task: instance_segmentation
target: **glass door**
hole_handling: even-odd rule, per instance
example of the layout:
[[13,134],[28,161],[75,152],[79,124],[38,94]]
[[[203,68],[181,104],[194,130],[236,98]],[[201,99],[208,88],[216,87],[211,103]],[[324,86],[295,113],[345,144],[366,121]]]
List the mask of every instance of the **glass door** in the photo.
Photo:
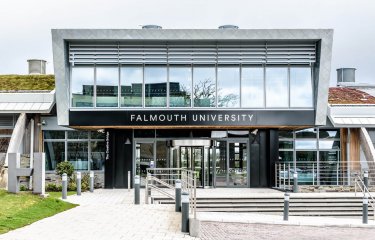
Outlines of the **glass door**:
[[226,145],[226,141],[218,141],[216,142],[216,146],[215,173],[215,186],[218,187],[226,187],[227,185],[227,161],[226,163],[227,156],[226,152],[227,147]]
[[135,158],[136,164],[135,162],[136,171],[136,175],[139,175],[141,178],[141,186],[145,186],[145,181],[147,174],[147,173],[146,169],[151,167],[154,163],[154,142],[136,142],[135,147]]
[[181,167],[195,172],[197,177],[197,187],[199,187],[203,186],[204,174],[204,170],[203,172],[204,166],[203,167],[204,159],[204,154],[203,147],[199,147],[181,146],[180,151]]
[[230,187],[246,187],[248,179],[247,177],[248,153],[247,141],[243,142],[237,141],[228,141],[228,150],[227,154],[228,170],[228,180],[227,185]]

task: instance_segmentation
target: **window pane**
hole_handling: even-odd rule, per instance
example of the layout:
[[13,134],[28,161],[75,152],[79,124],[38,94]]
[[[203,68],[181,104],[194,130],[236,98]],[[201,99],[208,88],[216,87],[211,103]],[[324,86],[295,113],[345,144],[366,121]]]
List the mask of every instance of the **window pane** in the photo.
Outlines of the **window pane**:
[[191,105],[192,80],[192,71],[190,67],[171,67],[169,70],[169,78],[170,100],[170,106],[173,107],[190,107]]
[[313,92],[311,74],[311,68],[290,68],[290,95],[291,107],[313,107]]
[[194,102],[194,107],[215,107],[216,95],[216,88],[215,71],[215,67],[194,67],[193,72],[193,78],[194,84],[193,88]]
[[323,185],[338,185],[343,183],[340,183],[341,178],[340,177],[341,172],[339,168],[340,167],[339,162],[339,151],[321,151],[319,154],[320,161],[319,165],[320,169],[319,168],[320,178],[320,183]]
[[330,141],[324,140],[326,141],[319,141],[319,148],[322,149],[340,149],[340,141]]
[[315,149],[317,148],[317,144],[315,140],[297,140],[295,141],[296,147],[296,149]]
[[317,152],[315,151],[297,151],[296,154],[296,165],[298,176],[298,182],[302,185],[309,185],[316,184],[317,182]]
[[340,131],[336,130],[324,130],[320,129],[319,132],[319,138],[322,139],[331,139],[335,138],[339,139],[340,137]]
[[104,169],[105,155],[105,142],[103,141],[93,141],[90,143],[91,147],[91,156],[90,169],[93,170],[102,170]]
[[167,88],[167,71],[165,67],[145,67],[145,106],[148,107],[164,107],[166,106]]
[[307,129],[296,131],[296,138],[316,138],[317,136],[317,132],[315,128],[311,128]]
[[44,135],[44,139],[65,139],[65,131],[43,131]]
[[266,68],[266,107],[288,107],[288,69],[286,68]]
[[88,132],[86,131],[67,131],[68,135],[68,139],[88,139]]
[[254,68],[248,67],[246,68],[242,68],[242,76],[241,89],[242,99],[241,101],[242,107],[252,107],[257,108],[264,107],[264,72],[263,68]]
[[293,141],[279,141],[279,149],[293,149]]
[[92,131],[91,134],[91,139],[105,139],[105,133],[97,132],[99,131]]
[[279,131],[279,138],[291,138],[292,140],[293,136],[293,131]]
[[93,107],[93,100],[94,72],[94,68],[82,67],[78,68],[72,68],[71,86],[72,100],[72,106],[75,107]]
[[117,107],[118,105],[118,68],[116,67],[98,67],[100,68],[96,68],[96,95],[97,93],[96,106],[99,107]]
[[68,146],[67,159],[69,162],[73,164],[75,170],[88,170],[88,142],[68,142]]
[[57,164],[65,160],[65,142],[44,142],[45,161],[46,161],[45,169],[48,170],[55,170]]
[[230,108],[234,108],[239,107],[240,101],[240,77],[239,68],[229,67],[219,67],[218,70],[218,81],[217,79],[218,88],[217,86],[218,107]]
[[121,70],[121,107],[142,107],[142,98],[143,72],[143,68],[141,67],[122,67]]
[[[286,162],[293,163],[293,151],[279,151],[279,161],[284,162]],[[293,165],[290,167],[293,168]]]

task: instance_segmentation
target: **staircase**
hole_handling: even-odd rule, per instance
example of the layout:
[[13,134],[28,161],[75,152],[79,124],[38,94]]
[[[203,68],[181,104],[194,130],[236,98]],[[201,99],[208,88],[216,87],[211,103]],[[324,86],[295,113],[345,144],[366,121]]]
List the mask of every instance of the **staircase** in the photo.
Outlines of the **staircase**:
[[[357,197],[339,196],[313,196],[301,196],[295,197],[291,196],[290,201],[290,216],[319,216],[360,218],[362,215],[362,197],[359,193]],[[197,198],[197,212],[227,212],[250,213],[256,213],[282,215],[283,211],[284,200],[282,196],[277,196],[273,197],[258,197],[236,198]],[[174,204],[174,201],[166,198],[155,198],[153,203],[166,204]],[[373,216],[373,209],[369,206],[369,218]]]

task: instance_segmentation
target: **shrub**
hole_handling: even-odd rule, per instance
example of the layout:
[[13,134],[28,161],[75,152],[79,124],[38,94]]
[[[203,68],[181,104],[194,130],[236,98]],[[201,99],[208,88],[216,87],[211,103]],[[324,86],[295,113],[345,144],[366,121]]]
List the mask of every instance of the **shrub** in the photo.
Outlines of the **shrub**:
[[[81,191],[85,191],[89,190],[90,178],[89,173],[83,173],[81,176]],[[76,184],[77,180],[76,175],[75,173],[70,179],[69,184],[73,185],[75,189],[70,191],[75,191],[76,189]],[[68,189],[69,187],[69,185],[68,184]]]
[[28,189],[28,187],[24,185],[20,185],[20,191],[27,191]]
[[76,191],[77,189],[76,182],[74,181],[69,181],[68,186],[68,191]]
[[58,163],[56,169],[56,173],[61,176],[62,176],[64,172],[65,173],[67,174],[68,178],[71,178],[72,174],[73,176],[74,170],[74,166],[69,162],[64,162],[66,161]]
[[46,189],[45,187],[46,191],[51,192],[61,192],[62,190],[62,186],[60,185],[58,185],[54,183],[49,183],[48,185],[47,183]]

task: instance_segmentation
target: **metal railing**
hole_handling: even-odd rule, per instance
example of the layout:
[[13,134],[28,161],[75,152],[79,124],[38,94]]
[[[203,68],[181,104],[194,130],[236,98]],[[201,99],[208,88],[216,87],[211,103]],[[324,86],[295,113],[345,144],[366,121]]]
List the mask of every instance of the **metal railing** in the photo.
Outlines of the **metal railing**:
[[299,185],[317,185],[322,186],[326,185],[335,186],[353,186],[357,175],[366,170],[369,172],[369,183],[375,186],[375,167],[372,165],[364,161],[352,161],[348,162],[326,161],[315,162],[303,161],[297,161],[296,163],[290,162],[279,162],[275,163],[275,187],[280,189],[291,190],[293,183],[293,174],[297,172]]
[[[151,203],[153,198],[163,196],[175,200],[175,181],[180,178],[181,182],[182,192],[187,192],[189,195],[189,202],[190,214],[193,214],[196,219],[196,200],[197,202],[196,193],[196,173],[190,170],[179,168],[147,168],[147,174],[145,182],[145,200],[146,204],[149,204],[151,198]],[[159,195],[155,195],[156,191]]]
[[357,185],[363,194],[363,196],[367,196],[368,198],[368,203],[373,209],[373,217],[375,222],[375,200],[368,189],[359,175],[358,174],[355,178],[355,185],[354,183],[355,189],[355,196],[357,196]]

